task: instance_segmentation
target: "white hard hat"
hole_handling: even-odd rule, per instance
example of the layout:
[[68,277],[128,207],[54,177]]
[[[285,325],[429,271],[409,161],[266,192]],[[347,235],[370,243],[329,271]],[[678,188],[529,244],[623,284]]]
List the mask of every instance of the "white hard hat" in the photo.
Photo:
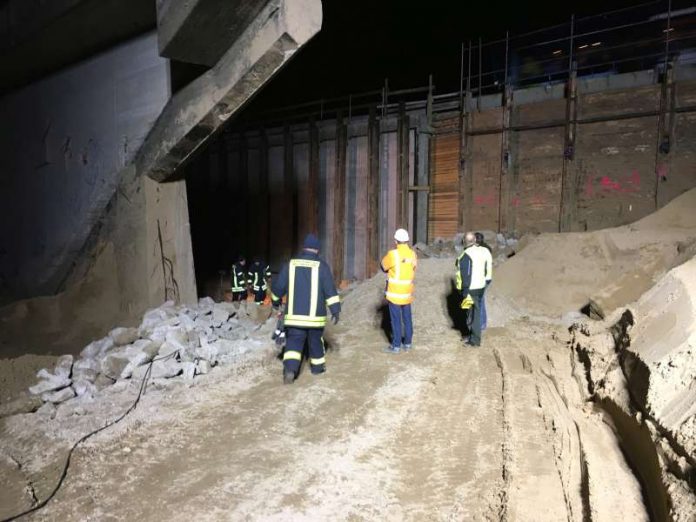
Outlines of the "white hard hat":
[[399,242],[408,242],[409,240],[409,235],[407,230],[401,228],[397,230],[396,231],[394,235],[394,239]]

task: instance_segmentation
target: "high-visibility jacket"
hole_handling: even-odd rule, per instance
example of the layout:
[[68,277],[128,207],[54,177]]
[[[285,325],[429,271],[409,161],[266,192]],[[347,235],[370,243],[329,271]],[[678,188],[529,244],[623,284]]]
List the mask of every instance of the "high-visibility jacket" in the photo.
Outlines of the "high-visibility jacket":
[[341,306],[340,301],[329,265],[316,254],[304,250],[300,255],[290,260],[281,270],[272,285],[272,298],[274,306],[279,306],[283,296],[287,295],[285,326],[289,327],[310,328],[322,328],[326,325],[327,315],[327,309],[333,315],[340,313]]
[[491,253],[488,249],[478,245],[472,245],[465,249],[456,260],[455,267],[455,283],[457,290],[463,291],[483,289],[492,279],[492,258]]
[[271,278],[271,273],[269,265],[264,266],[261,261],[256,261],[251,264],[249,268],[247,281],[249,285],[251,285],[254,292],[258,292],[260,290],[265,291],[267,288],[267,279]]
[[385,294],[388,301],[395,304],[402,305],[413,303],[413,296],[414,286],[413,282],[417,265],[417,257],[414,251],[406,244],[398,244],[397,248],[390,250],[382,260],[381,265],[383,270],[388,273],[388,280]]
[[247,273],[244,266],[236,263],[232,265],[231,274],[231,286],[232,292],[243,292],[246,290],[247,278]]

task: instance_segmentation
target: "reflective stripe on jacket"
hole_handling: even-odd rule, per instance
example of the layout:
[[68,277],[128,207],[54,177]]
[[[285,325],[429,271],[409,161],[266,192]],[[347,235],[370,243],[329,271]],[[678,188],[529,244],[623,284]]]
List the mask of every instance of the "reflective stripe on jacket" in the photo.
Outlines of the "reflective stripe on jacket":
[[458,290],[474,290],[486,288],[486,283],[492,281],[492,257],[489,250],[478,245],[472,245],[465,249],[456,260],[455,267],[455,285]]
[[413,296],[414,286],[413,282],[417,265],[417,258],[415,253],[407,244],[398,244],[397,248],[390,250],[382,260],[381,265],[383,270],[388,273],[388,280],[385,295],[388,301],[400,305],[405,305],[413,302]]
[[232,276],[231,283],[231,288],[233,292],[241,292],[245,291],[247,282],[246,278],[247,274],[245,270],[240,265],[238,268],[237,264],[233,264],[231,272]]
[[252,285],[252,289],[256,292],[260,290],[266,291],[267,287],[267,278],[270,278],[271,274],[270,269],[268,265],[264,266],[261,262],[254,262],[250,267],[248,274],[248,284]]
[[305,328],[322,328],[326,325],[327,307],[332,315],[340,313],[340,300],[336,290],[331,271],[327,263],[317,255],[304,250],[298,257],[291,259],[289,263],[284,266],[273,282],[272,289],[272,297],[274,305],[279,305],[283,296],[287,294],[286,313],[284,317],[286,326]]

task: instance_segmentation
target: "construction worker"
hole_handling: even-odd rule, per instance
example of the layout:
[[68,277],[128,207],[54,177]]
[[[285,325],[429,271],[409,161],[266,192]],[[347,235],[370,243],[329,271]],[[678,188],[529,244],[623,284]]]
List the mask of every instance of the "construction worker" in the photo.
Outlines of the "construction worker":
[[231,283],[232,297],[233,301],[242,301],[246,299],[247,291],[247,274],[246,259],[240,255],[232,266],[231,271]]
[[[484,294],[481,299],[481,330],[485,330],[487,327],[487,315],[485,293],[486,293],[484,288]],[[492,252],[491,248],[485,241],[484,235],[480,232],[475,232],[476,244],[486,249],[490,252]]]
[[287,295],[286,310],[284,323],[286,334],[286,344],[283,360],[284,367],[283,380],[285,384],[293,383],[300,368],[303,348],[306,340],[308,341],[311,373],[316,375],[326,372],[324,343],[322,337],[327,318],[327,307],[334,325],[338,323],[341,306],[330,267],[318,254],[320,245],[317,237],[313,233],[305,237],[302,252],[283,267],[272,285],[272,300],[274,309],[279,310],[283,296]]
[[262,304],[265,300],[268,286],[268,280],[271,276],[271,273],[269,265],[265,265],[260,258],[256,257],[253,263],[249,266],[248,277],[247,281],[254,295],[254,302],[258,305]]
[[[394,235],[396,247],[388,252],[381,261],[381,269],[389,274],[385,294],[388,304],[390,314],[392,333],[392,344],[382,351],[388,353],[397,354],[402,350],[407,351],[411,349],[413,332],[411,304],[413,300],[415,270],[417,266],[417,258],[415,252],[408,246],[409,234],[405,229],[397,229]],[[403,338],[402,335],[402,322],[403,324]]]
[[465,301],[469,296],[473,301],[473,306],[469,313],[473,313],[469,338],[467,344],[471,346],[481,346],[481,303],[485,289],[492,282],[492,260],[491,253],[485,248],[476,244],[476,235],[472,232],[468,232],[465,237],[465,249],[456,260],[456,287]]

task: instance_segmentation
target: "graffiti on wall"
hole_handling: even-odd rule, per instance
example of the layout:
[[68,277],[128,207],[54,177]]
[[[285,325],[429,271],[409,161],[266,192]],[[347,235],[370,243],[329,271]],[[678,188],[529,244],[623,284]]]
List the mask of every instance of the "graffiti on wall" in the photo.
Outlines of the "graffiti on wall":
[[640,192],[641,182],[640,174],[637,169],[633,169],[628,176],[611,177],[607,175],[599,176],[588,176],[585,185],[585,196],[591,198],[598,194],[619,194],[636,193]]

